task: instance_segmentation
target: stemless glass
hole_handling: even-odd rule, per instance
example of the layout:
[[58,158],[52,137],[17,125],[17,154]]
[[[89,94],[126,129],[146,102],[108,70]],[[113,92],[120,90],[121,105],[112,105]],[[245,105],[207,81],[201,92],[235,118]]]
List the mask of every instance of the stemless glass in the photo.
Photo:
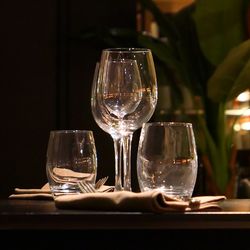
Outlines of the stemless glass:
[[189,200],[192,196],[196,180],[198,167],[197,158],[196,145],[192,125],[191,123],[171,122],[156,122],[150,123],[143,124],[139,141],[137,156],[137,175],[140,188],[141,191],[159,190],[171,196],[185,200]]
[[110,134],[114,141],[115,161],[115,191],[124,190],[131,191],[131,146],[133,133],[152,117],[157,103],[157,84],[154,63],[151,51],[149,49],[135,48],[114,48],[112,49],[106,49],[102,51],[101,59],[97,66],[93,82],[91,104],[93,116],[98,125],[106,132]]
[[46,171],[49,184],[52,194],[55,196],[62,194],[72,194],[81,193],[81,189],[79,187],[79,182],[83,181],[88,182],[94,185],[97,173],[97,159],[95,143],[92,130],[57,130],[50,133],[47,150],[47,156]]

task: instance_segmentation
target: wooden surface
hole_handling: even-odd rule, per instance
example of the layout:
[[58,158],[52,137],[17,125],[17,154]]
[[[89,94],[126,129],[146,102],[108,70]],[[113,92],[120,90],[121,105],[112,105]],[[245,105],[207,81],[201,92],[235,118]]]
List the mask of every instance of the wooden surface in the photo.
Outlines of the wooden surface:
[[163,214],[159,214],[135,212],[116,212],[69,210],[60,210],[56,208],[53,201],[31,200],[2,200],[0,203],[0,229],[10,230],[17,229],[66,229],[81,229],[85,230],[92,229],[98,230],[109,229],[192,229],[250,229],[250,199],[236,199],[223,201],[221,203],[223,210],[219,212],[188,212],[184,213],[178,212],[172,212]]
[[127,250],[140,249],[146,250],[179,249],[203,249],[232,249],[232,245],[238,249],[249,249],[250,221],[250,199],[239,199],[237,200],[226,200],[221,203],[223,210],[219,212],[199,212],[158,214],[135,212],[112,212],[94,211],[60,210],[56,209],[53,201],[29,200],[0,200],[0,235],[1,245],[6,246],[6,249],[54,249],[77,249],[91,250],[96,249],[100,250],[111,249]]

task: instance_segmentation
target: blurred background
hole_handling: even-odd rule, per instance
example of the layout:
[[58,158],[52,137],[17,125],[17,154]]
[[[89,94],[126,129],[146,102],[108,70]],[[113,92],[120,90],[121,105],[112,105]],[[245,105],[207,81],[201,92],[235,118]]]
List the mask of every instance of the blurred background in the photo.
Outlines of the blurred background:
[[0,12],[1,26],[1,72],[0,76],[1,86],[1,136],[2,148],[1,153],[0,196],[4,197],[12,193],[15,187],[30,188],[39,188],[45,184],[46,180],[45,164],[46,160],[46,149],[50,130],[59,129],[90,129],[94,131],[98,156],[98,176],[104,176],[109,175],[112,183],[114,172],[114,164],[113,143],[111,137],[100,129],[93,120],[90,105],[90,95],[92,80],[96,61],[100,58],[101,47],[87,42],[85,43],[73,38],[73,34],[78,33],[83,29],[100,25],[109,26],[116,25],[120,27],[135,28],[136,24],[136,8],[134,0],[96,0],[92,1],[72,0],[22,0],[3,0],[1,4]]

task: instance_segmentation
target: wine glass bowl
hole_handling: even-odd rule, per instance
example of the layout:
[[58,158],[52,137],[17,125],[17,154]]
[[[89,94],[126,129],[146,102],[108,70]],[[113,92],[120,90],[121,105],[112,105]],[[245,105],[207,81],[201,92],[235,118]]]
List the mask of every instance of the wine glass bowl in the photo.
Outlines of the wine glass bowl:
[[126,115],[132,113],[136,109],[139,104],[141,100],[141,91],[140,93],[141,85],[141,81],[138,66],[136,60],[125,59],[123,60],[116,60],[108,61],[106,65],[105,74],[103,79],[104,85],[103,84],[104,100],[104,104],[110,113],[121,119]]
[[100,63],[98,63],[95,72],[92,88],[91,106],[94,119],[101,129],[110,134],[114,141],[115,161],[115,191],[124,190],[131,191],[131,145],[133,133],[152,117],[156,107],[158,94],[157,89],[157,83],[155,69],[152,54],[149,49],[125,48],[114,48],[112,49],[106,49],[102,51]]

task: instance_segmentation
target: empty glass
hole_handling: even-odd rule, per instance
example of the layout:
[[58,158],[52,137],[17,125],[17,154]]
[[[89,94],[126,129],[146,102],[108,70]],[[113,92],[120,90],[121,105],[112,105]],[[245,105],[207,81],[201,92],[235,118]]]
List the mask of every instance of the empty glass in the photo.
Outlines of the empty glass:
[[79,187],[79,182],[84,181],[94,184],[96,180],[97,170],[97,159],[95,143],[92,131],[84,130],[59,130],[55,131],[51,131],[50,133],[47,151],[47,159],[46,168],[47,176],[51,191],[53,195],[82,193]]
[[131,144],[134,131],[140,128],[144,122],[149,121],[153,114],[157,103],[157,84],[154,63],[152,54],[149,49],[133,48],[115,48],[111,49],[106,49],[102,51],[101,60],[97,65],[93,81],[91,103],[93,116],[97,124],[106,132],[110,134],[114,141],[115,161],[115,191],[125,190],[131,192]]
[[160,190],[168,195],[185,200],[191,199],[196,180],[198,165],[195,139],[191,123],[169,122],[156,122],[154,123],[147,123],[143,124],[139,141],[137,157],[137,171],[139,187],[141,191]]

